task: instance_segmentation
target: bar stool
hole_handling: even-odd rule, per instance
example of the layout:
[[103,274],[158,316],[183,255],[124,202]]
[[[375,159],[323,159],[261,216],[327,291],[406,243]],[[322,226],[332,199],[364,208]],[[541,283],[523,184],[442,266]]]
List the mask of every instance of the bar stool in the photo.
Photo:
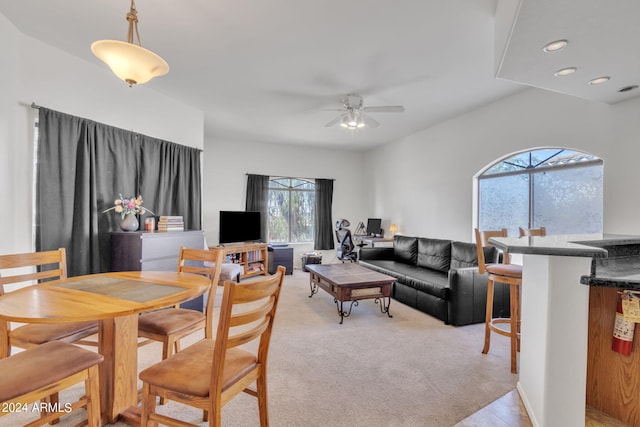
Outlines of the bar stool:
[[534,229],[524,229],[521,227],[519,227],[519,233],[520,237],[531,236],[546,236],[546,228],[542,227]]
[[[520,345],[520,291],[522,283],[522,266],[509,264],[509,253],[503,253],[503,263],[485,263],[484,252],[484,247],[489,245],[487,240],[492,237],[507,237],[507,229],[486,231],[481,232],[475,228],[479,273],[488,272],[488,278],[485,327],[485,341],[482,353],[487,355],[490,345],[491,331],[511,338],[511,373],[517,373],[517,355]],[[508,284],[510,291],[510,318],[493,318],[494,282]],[[508,324],[510,329],[500,328],[500,324]]]

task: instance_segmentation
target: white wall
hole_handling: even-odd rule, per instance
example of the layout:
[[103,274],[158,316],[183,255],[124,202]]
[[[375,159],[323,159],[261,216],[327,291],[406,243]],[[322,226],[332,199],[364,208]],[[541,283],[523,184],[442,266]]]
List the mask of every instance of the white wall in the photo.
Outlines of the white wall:
[[[368,213],[366,203],[362,170],[364,169],[364,154],[360,152],[340,151],[276,144],[230,141],[222,141],[205,138],[203,196],[203,226],[209,246],[218,243],[220,210],[245,210],[247,173],[263,175],[335,179],[333,201],[333,219],[344,218],[350,220],[352,232],[360,221],[366,221]],[[294,244],[294,266],[299,267],[301,254],[315,250],[312,244]],[[335,251],[322,251],[324,263],[335,262]]]
[[[84,61],[55,48],[23,35],[0,13],[0,50],[2,54],[2,65],[0,69],[0,170],[0,200],[4,201],[0,214],[0,253],[32,251],[31,215],[32,207],[32,157],[33,124],[37,111],[30,107],[32,102],[45,107],[189,146],[202,148],[204,143],[203,131],[204,123],[203,112],[175,101],[153,90],[153,81],[146,86],[130,88],[111,73],[109,69],[96,59],[95,63]],[[114,189],[114,194],[121,191],[126,193],[128,189]]]
[[[30,181],[21,170],[30,168],[25,150],[26,144],[16,144],[18,127],[24,127],[24,120],[18,120],[16,104],[17,94],[17,87],[16,82],[20,67],[12,59],[17,57],[20,48],[18,36],[4,16],[0,14],[0,50],[3,58],[0,70],[0,196],[3,206],[0,210],[0,253],[10,252],[15,249],[30,248],[30,240],[29,228],[30,220],[30,204],[24,204],[24,198],[18,193],[25,188],[20,182],[25,180]],[[23,160],[22,164],[15,159]],[[11,203],[17,198],[17,203]]]
[[472,241],[473,176],[485,166],[506,154],[532,147],[549,146],[562,146],[587,151],[604,159],[605,202],[604,217],[604,232],[640,233],[640,201],[637,193],[632,190],[640,180],[640,168],[636,167],[640,148],[637,140],[640,133],[640,100],[632,100],[612,106],[582,100],[564,95],[536,89],[528,89],[369,152],[366,157],[368,178],[374,182],[375,193],[369,198],[371,211],[396,223],[403,234]]
[[[203,226],[210,244],[217,243],[219,210],[240,210],[244,208],[246,173],[327,178],[335,178],[334,219],[344,217],[352,221],[352,228],[368,217],[382,217],[385,230],[392,222],[398,224],[400,233],[472,241],[472,176],[495,159],[516,151],[539,146],[560,145],[590,152],[605,159],[605,232],[640,233],[640,199],[634,190],[640,179],[640,169],[636,164],[640,149],[637,139],[640,134],[640,99],[609,106],[536,89],[527,90],[365,153],[247,142],[223,141],[203,137],[203,112],[171,99],[153,90],[153,81],[143,86],[130,88],[119,80],[99,61],[87,62],[21,34],[0,14],[0,47],[3,53],[0,82],[0,196],[5,205],[0,214],[0,253],[31,250],[32,123],[36,112],[28,106],[32,103],[190,146],[204,147]],[[300,253],[313,250],[309,245],[296,247],[296,260]],[[327,252],[324,261],[334,257],[334,252]]]

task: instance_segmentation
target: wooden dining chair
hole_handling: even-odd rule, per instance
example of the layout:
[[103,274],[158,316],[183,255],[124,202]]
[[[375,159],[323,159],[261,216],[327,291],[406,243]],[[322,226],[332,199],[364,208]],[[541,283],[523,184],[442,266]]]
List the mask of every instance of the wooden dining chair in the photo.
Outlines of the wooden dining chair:
[[[14,407],[24,411],[26,407],[31,412],[40,412],[40,417],[24,426],[37,426],[55,422],[64,414],[81,407],[86,407],[88,427],[101,427],[100,401],[98,364],[104,360],[102,355],[62,341],[51,341],[0,360],[0,370],[2,377],[0,384],[0,400],[3,410],[0,410],[0,417],[9,414]],[[56,401],[46,401],[48,397],[83,381],[85,385],[85,394],[77,401],[62,405]]]
[[[209,421],[209,426],[221,426],[221,408],[242,391],[257,398],[261,427],[268,427],[267,382],[267,359],[272,328],[284,276],[285,268],[279,265],[276,274],[242,283],[224,281],[224,291],[215,340],[204,339],[169,358],[142,371],[140,375],[143,385],[141,425],[151,425],[156,422],[174,426],[189,426],[196,425],[156,413],[156,395],[201,409],[205,412],[204,418]],[[257,345],[243,346],[254,341]],[[255,382],[256,388],[249,388]]]
[[[493,332],[510,338],[511,350],[511,373],[517,373],[517,354],[519,350],[520,336],[520,291],[522,283],[522,266],[510,263],[509,253],[504,253],[502,263],[486,263],[484,255],[484,247],[489,246],[489,237],[507,237],[507,229],[482,231],[475,230],[479,272],[481,274],[488,273],[488,279],[485,324],[485,338],[482,353],[486,355],[489,351],[491,334]],[[510,297],[510,318],[493,318],[494,282],[503,283],[509,285]],[[498,326],[508,324],[508,329]]]
[[[80,344],[97,345],[95,341],[87,341],[83,339],[98,333],[98,323],[94,321],[53,324],[28,324],[20,326],[12,330],[9,322],[0,321],[0,340],[0,357],[11,355],[11,346],[25,349],[34,347],[50,341],[61,341]],[[66,252],[64,248],[56,250],[16,254],[0,255],[0,296],[9,290],[5,287],[12,284],[31,285],[43,281],[67,278]],[[43,269],[48,267],[53,269]]]
[[206,338],[212,338],[212,320],[215,297],[224,257],[224,251],[215,249],[207,250],[182,248],[179,253],[178,272],[199,274],[207,276],[210,280],[210,285],[204,309],[204,313],[196,310],[181,308],[177,306],[172,308],[150,312],[140,316],[138,322],[138,336],[147,339],[140,342],[139,346],[145,345],[156,340],[163,343],[162,360],[167,359],[172,353],[180,351],[180,340],[185,337],[199,330],[204,329]]
[[547,228],[543,227],[532,229],[525,229],[521,227],[519,227],[519,233],[520,237],[531,236],[546,236],[546,229]]

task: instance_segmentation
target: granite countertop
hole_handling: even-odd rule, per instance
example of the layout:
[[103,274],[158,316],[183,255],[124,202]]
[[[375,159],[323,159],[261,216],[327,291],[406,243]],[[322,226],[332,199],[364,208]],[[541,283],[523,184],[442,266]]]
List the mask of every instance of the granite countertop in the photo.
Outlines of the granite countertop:
[[580,281],[584,285],[610,287],[640,290],[640,236],[613,234],[591,234],[587,235],[565,235],[525,237],[490,238],[489,242],[499,249],[511,253],[536,255],[589,257],[593,259],[591,275],[581,276]]
[[621,257],[600,259],[594,260],[596,274],[593,276],[582,276],[580,282],[585,285],[621,288],[640,290],[640,256],[631,256],[627,257]]
[[612,234],[585,234],[581,235],[560,235],[525,237],[490,238],[489,242],[496,247],[504,251],[511,253],[564,256],[572,256],[596,258],[609,256],[609,250],[617,247],[631,245],[640,245],[640,236]]

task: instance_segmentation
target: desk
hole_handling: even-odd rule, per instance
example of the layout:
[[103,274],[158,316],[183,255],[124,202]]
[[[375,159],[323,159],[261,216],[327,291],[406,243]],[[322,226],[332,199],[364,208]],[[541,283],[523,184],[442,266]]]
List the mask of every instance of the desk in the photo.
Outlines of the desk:
[[[102,423],[114,422],[124,412],[135,414],[137,405],[137,325],[139,313],[166,307],[189,300],[206,292],[210,284],[209,280],[203,276],[174,272],[138,271],[132,272],[118,272],[75,277],[31,286],[0,296],[0,318],[9,321],[32,323],[54,323],[99,320],[99,341],[98,350],[105,358],[100,367],[100,388]],[[0,357],[7,354],[3,344],[0,348]],[[6,331],[0,330],[0,335]]]
[[370,247],[375,247],[375,243],[393,242],[395,238],[391,237],[377,237],[359,236],[355,236],[354,235],[355,239],[359,240],[364,244],[369,244],[372,246]]

